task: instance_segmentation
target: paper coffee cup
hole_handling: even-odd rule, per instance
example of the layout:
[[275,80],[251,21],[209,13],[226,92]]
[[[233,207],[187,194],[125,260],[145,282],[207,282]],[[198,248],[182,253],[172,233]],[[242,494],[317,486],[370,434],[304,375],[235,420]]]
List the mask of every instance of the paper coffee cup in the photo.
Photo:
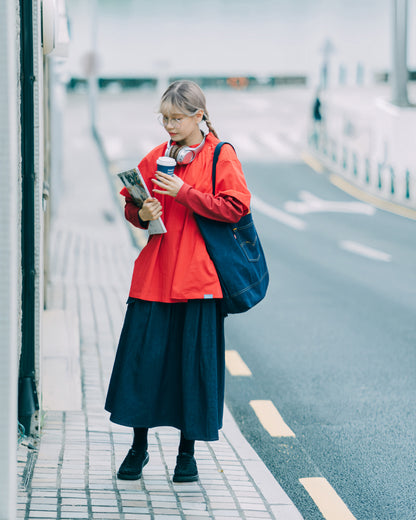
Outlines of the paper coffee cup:
[[176,160],[170,157],[162,156],[157,159],[157,171],[168,174],[169,175],[173,175],[174,173],[174,169],[176,165]]

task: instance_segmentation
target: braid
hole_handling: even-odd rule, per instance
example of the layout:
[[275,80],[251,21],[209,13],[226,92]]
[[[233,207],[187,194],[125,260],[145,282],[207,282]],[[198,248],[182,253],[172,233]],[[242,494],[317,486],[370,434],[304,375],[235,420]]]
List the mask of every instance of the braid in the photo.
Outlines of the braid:
[[209,119],[209,117],[206,111],[203,117],[203,121],[204,120],[207,126],[209,131],[216,137],[219,139],[219,137],[212,125]]

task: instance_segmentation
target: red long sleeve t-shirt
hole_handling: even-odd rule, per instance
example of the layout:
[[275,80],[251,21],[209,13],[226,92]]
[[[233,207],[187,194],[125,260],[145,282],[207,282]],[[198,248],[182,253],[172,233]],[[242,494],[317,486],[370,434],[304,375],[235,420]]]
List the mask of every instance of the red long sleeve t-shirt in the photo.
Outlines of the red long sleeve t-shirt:
[[[250,196],[239,161],[232,147],[225,145],[221,150],[216,169],[216,195],[212,195],[212,166],[214,150],[219,140],[209,133],[203,148],[189,165],[178,165],[175,169],[175,174],[185,181],[176,197],[157,194],[153,194],[162,204],[163,213],[162,218],[167,229],[167,233],[159,235],[151,235],[147,244],[140,253],[135,263],[129,296],[145,300],[170,303],[187,301],[188,299],[221,298],[222,292],[215,268],[207,252],[203,238],[199,230],[193,213],[224,222],[236,222],[249,211]],[[157,158],[164,155],[167,144],[164,143],[153,150],[137,165],[151,193],[154,185],[151,181],[155,174]],[[126,197],[125,214],[128,221],[137,227],[142,227],[138,214],[138,209],[124,187],[121,193]]]

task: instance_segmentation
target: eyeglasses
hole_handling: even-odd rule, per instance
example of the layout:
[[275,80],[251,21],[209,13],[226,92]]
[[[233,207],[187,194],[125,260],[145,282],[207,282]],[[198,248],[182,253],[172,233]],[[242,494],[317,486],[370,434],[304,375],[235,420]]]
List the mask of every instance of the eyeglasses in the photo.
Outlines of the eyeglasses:
[[174,128],[179,128],[184,119],[189,116],[184,116],[180,118],[171,118],[167,117],[162,114],[161,113],[158,117],[158,119],[159,123],[166,128],[169,124]]

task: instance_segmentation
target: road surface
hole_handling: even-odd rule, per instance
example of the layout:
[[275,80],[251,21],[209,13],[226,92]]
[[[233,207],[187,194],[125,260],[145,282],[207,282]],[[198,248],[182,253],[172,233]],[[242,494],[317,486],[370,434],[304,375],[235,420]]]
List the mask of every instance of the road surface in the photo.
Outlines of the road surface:
[[[271,282],[266,300],[247,314],[227,317],[227,379],[226,400],[242,431],[307,520],[414,520],[416,513],[415,485],[416,481],[415,453],[416,341],[416,223],[353,199],[332,184],[327,173],[319,174],[300,158],[308,127],[312,93],[305,90],[282,90],[255,92],[207,91],[211,119],[221,138],[234,144],[242,161],[248,184],[253,194],[253,213],[268,260]],[[156,124],[157,100],[155,93],[138,91],[122,95],[101,93],[98,105],[98,120],[107,151],[115,165],[135,165],[146,152],[164,139],[163,130]]]

